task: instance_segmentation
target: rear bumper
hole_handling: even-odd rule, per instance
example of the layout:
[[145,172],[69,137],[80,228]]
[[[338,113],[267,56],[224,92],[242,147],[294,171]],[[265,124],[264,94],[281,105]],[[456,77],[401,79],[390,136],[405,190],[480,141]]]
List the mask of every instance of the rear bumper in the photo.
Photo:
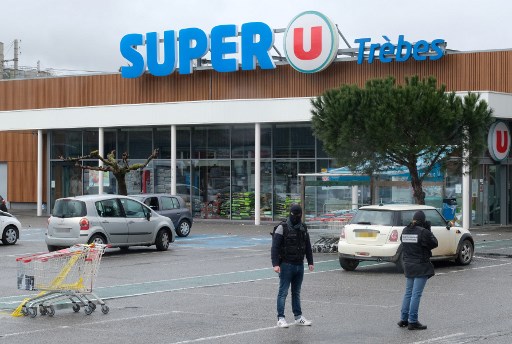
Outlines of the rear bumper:
[[393,262],[397,261],[400,253],[398,250],[400,243],[392,244],[387,244],[380,246],[363,245],[349,244],[343,240],[339,240],[338,247],[339,257],[343,258],[360,260],[375,261],[386,261]]
[[83,236],[72,238],[59,238],[50,236],[46,236],[45,240],[47,245],[56,246],[68,247],[72,246],[76,244],[87,244],[88,236]]

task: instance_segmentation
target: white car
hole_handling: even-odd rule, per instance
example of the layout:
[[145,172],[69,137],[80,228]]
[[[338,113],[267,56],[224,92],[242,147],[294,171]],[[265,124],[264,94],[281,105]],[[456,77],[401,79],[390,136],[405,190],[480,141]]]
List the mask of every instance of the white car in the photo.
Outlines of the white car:
[[467,265],[472,261],[474,250],[474,241],[470,232],[460,227],[452,227],[450,223],[443,218],[436,208],[423,205],[391,204],[387,205],[374,205],[362,207],[355,214],[350,223],[341,230],[340,239],[338,245],[339,261],[343,270],[352,271],[356,269],[360,261],[382,261],[393,262],[401,267],[402,259],[400,245],[400,238],[402,231],[411,221],[415,212],[421,210],[425,213],[427,221],[431,222],[431,230],[437,239],[439,244],[437,248],[432,251],[432,260],[453,260],[462,265]]
[[21,228],[21,224],[17,218],[8,212],[0,211],[0,227],[2,231],[1,240],[4,245],[14,245],[19,238],[19,231]]
[[64,247],[69,247],[76,244],[83,244],[92,243],[105,244],[126,249],[130,246],[147,246],[156,245],[157,250],[163,251],[168,249],[169,244],[175,240],[173,223],[169,218],[158,214],[146,205],[130,197],[118,195],[102,194],[104,195],[92,195],[64,198],[56,200],[51,216],[48,220],[48,227],[45,240],[49,251],[54,251]]

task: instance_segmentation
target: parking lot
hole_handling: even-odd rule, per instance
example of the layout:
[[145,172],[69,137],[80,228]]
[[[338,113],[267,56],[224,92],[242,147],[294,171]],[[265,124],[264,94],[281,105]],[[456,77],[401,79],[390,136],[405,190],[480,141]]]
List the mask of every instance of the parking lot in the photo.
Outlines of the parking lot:
[[[475,231],[476,256],[472,264],[462,267],[449,263],[436,263],[436,275],[427,284],[420,309],[420,320],[428,325],[428,331],[410,331],[396,327],[405,280],[391,263],[364,263],[354,272],[341,271],[336,254],[315,253],[315,269],[313,273],[306,272],[302,292],[302,307],[305,316],[314,322],[312,327],[277,328],[275,310],[278,278],[270,266],[270,224],[265,226],[203,222],[195,224],[189,237],[177,239],[168,251],[158,252],[153,248],[132,248],[126,252],[110,248],[103,257],[95,290],[110,306],[107,316],[98,311],[88,316],[82,311],[76,314],[66,305],[58,307],[55,316],[13,317],[9,315],[22,299],[35,293],[16,289],[16,257],[31,253],[45,251],[44,236],[44,220],[27,218],[18,245],[0,247],[0,263],[3,269],[0,284],[0,343],[64,343],[97,340],[103,343],[200,343],[492,343],[510,343],[512,339],[511,321],[512,303],[509,293],[512,271],[512,234],[507,231]],[[289,320],[293,318],[289,298],[285,312]]]

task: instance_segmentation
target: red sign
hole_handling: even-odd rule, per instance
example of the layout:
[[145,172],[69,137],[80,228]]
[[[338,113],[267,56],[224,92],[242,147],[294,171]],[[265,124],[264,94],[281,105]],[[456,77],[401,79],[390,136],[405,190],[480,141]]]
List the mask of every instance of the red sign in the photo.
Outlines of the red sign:
[[488,149],[491,156],[495,161],[500,161],[507,158],[510,150],[511,136],[510,131],[506,123],[498,121],[491,125],[488,135]]

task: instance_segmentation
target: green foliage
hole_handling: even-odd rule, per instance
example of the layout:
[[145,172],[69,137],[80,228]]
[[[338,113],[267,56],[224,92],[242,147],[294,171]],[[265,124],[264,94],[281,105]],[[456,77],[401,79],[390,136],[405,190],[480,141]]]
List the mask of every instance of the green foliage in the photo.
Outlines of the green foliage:
[[[492,121],[492,111],[484,100],[480,100],[479,96],[471,93],[461,98],[452,93],[446,93],[444,85],[439,87],[435,78],[431,77],[423,79],[415,76],[405,79],[405,85],[397,85],[394,78],[370,80],[363,89],[353,85],[343,85],[337,89],[329,90],[312,101],[312,125],[314,134],[323,142],[325,151],[337,160],[341,166],[347,166],[357,172],[371,174],[397,166],[408,167],[417,203],[423,203],[421,183],[435,165],[450,157],[461,156],[462,147],[470,151],[468,162],[471,166],[476,163],[485,146],[485,136]],[[425,175],[419,176],[417,168],[419,162],[427,166]]]

